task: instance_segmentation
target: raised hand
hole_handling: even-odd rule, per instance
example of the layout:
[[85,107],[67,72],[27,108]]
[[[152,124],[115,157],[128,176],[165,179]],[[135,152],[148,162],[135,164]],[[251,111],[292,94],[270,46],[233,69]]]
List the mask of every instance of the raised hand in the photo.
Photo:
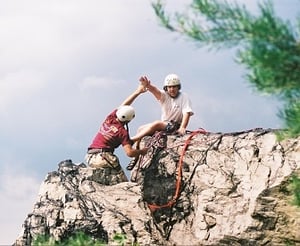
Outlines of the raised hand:
[[145,87],[146,89],[150,84],[151,83],[150,80],[145,76],[141,76],[139,80],[141,83],[141,85]]

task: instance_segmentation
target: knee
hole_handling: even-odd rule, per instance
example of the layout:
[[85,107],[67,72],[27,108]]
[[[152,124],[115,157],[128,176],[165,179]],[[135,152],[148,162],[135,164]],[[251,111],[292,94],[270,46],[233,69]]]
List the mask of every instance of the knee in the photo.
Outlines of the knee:
[[161,121],[157,121],[159,120],[155,121],[154,121],[151,126],[152,129],[156,131],[160,131],[165,129],[166,125],[165,122]]

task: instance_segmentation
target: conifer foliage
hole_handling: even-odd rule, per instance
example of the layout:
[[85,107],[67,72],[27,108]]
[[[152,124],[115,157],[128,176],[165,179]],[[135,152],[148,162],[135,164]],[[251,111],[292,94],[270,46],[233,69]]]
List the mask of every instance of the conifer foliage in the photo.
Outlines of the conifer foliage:
[[162,25],[170,30],[181,34],[190,38],[200,47],[206,47],[217,50],[227,48],[236,48],[236,62],[246,67],[246,80],[259,92],[275,96],[283,102],[283,107],[277,114],[283,120],[286,131],[282,131],[284,137],[296,137],[300,135],[300,41],[299,37],[300,29],[300,17],[295,20],[295,26],[288,20],[284,20],[276,15],[272,1],[266,1],[258,4],[259,12],[257,15],[250,13],[244,5],[240,5],[235,2],[231,2],[218,0],[193,0],[191,4],[187,6],[186,10],[181,13],[177,12],[169,14],[165,12],[166,6],[161,0],[157,0],[152,6]]

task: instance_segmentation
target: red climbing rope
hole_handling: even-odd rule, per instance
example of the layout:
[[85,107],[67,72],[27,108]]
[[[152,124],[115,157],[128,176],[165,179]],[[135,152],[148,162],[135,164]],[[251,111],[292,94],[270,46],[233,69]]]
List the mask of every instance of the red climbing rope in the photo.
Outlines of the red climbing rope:
[[153,212],[156,210],[161,208],[172,207],[175,203],[179,197],[180,193],[181,184],[182,178],[182,172],[183,160],[184,156],[189,144],[190,144],[191,140],[195,135],[201,133],[203,134],[208,133],[202,128],[199,129],[195,131],[191,131],[189,136],[186,140],[182,151],[180,157],[179,163],[177,168],[177,172],[176,189],[172,199],[165,204],[161,205],[152,204],[148,204],[149,209]]

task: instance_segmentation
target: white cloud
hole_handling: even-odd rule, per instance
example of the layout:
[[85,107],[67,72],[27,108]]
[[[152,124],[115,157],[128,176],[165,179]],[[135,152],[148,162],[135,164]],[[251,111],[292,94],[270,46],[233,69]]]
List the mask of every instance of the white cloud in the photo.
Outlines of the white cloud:
[[123,84],[121,80],[116,80],[111,78],[105,77],[90,76],[83,79],[84,80],[79,83],[79,89],[82,91],[99,89],[112,88],[117,85]]
[[21,227],[28,213],[32,211],[34,203],[36,200],[40,183],[37,179],[24,173],[23,174],[21,170],[17,170],[21,167],[15,164],[17,163],[11,163],[11,165],[6,167],[1,173],[0,178],[0,194],[1,198],[0,211],[0,219],[1,223],[0,226],[1,236],[0,241],[0,245],[11,245],[17,237],[21,231]]
[[21,69],[21,70],[14,72],[7,73],[4,77],[0,78],[0,113],[8,111],[8,107],[14,106],[15,104],[22,103],[26,102],[26,99],[30,98],[40,91],[45,85],[46,81],[42,74],[38,71],[27,69]]
[[17,168],[19,168],[15,163],[11,164],[9,169],[3,170],[0,176],[0,185],[1,197],[2,197],[9,200],[14,200],[23,201],[28,200],[29,197],[33,197],[33,195],[31,194],[37,195],[36,191],[38,186],[39,188],[39,184],[36,179],[31,176],[29,176],[19,171],[13,170],[11,167],[15,166],[17,170]]
[[[42,1],[30,0],[25,2],[13,0],[1,7],[3,13],[0,17],[1,31],[0,29],[1,41],[0,51],[1,53],[0,65],[5,68],[13,68],[27,64],[33,64],[33,65],[46,68],[50,65],[58,66],[52,63],[64,64],[78,62],[93,54],[111,55],[115,52],[109,50],[110,47],[123,47],[133,42],[139,44],[145,33],[140,33],[140,39],[131,39],[136,32],[141,29],[140,26],[146,24],[142,14],[152,11],[149,3],[140,1],[140,2],[133,1],[130,12],[136,10],[134,15],[130,14],[128,7],[129,2],[119,1],[112,1],[104,3],[100,1],[46,1]],[[149,6],[148,11],[145,7]],[[18,57],[17,61],[14,57]]]

